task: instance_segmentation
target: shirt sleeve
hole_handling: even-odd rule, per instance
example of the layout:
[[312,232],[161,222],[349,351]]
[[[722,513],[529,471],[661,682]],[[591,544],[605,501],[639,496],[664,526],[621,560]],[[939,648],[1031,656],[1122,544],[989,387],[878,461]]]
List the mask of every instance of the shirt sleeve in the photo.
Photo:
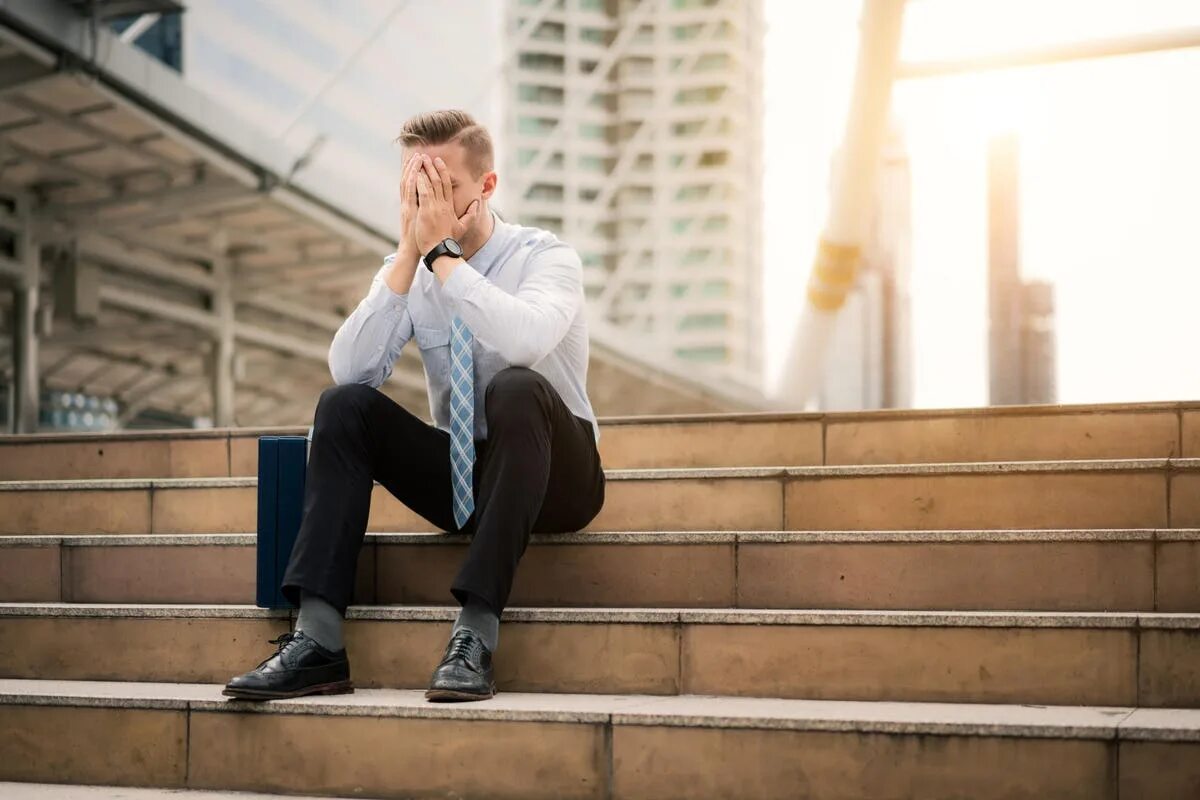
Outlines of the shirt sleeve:
[[527,272],[515,292],[511,294],[492,283],[467,262],[458,264],[442,287],[444,294],[454,302],[457,312],[479,341],[502,355],[512,365],[530,367],[550,353],[564,337],[584,301],[581,260],[575,250],[564,243],[558,242],[534,253],[526,267]]
[[383,280],[396,256],[393,252],[385,258],[383,265],[373,278],[369,292],[342,324],[334,336],[329,352],[328,361],[331,374],[336,384],[361,383],[378,389],[391,374],[395,363],[405,344],[413,335],[413,325],[408,309],[408,294],[397,294]]

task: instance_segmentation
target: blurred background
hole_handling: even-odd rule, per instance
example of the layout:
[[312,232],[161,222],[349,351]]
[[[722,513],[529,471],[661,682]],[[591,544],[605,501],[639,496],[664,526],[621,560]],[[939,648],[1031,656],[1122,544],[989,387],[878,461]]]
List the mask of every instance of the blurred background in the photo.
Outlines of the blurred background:
[[[1188,0],[490,0],[0,0],[0,422],[11,432],[178,427],[308,425],[320,390],[331,383],[325,359],[331,338],[395,243],[400,124],[422,110],[462,107],[490,129],[497,148],[495,208],[503,219],[550,229],[582,255],[592,341],[589,392],[598,415],[786,410],[842,410],[1196,399],[1200,378],[1189,357],[1200,257],[1200,4]],[[408,347],[383,390],[428,419],[422,367]]]

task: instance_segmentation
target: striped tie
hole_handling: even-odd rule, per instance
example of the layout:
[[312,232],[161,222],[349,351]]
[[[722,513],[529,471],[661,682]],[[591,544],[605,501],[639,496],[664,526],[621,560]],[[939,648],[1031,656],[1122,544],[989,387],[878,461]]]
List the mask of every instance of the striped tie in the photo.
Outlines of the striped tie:
[[475,400],[474,396],[472,334],[464,322],[457,316],[452,320],[450,353],[451,365],[450,431],[451,437],[451,474],[454,517],[460,530],[474,510],[472,486],[475,455],[473,423]]

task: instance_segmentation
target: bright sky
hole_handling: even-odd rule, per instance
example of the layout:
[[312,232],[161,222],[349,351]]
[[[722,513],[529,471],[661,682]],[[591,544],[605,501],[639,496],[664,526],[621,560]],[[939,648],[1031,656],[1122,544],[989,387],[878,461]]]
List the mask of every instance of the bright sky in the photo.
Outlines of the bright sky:
[[[1200,371],[1192,366],[1190,347],[1200,339],[1195,309],[1200,295],[1200,102],[1200,48],[969,76],[904,82],[894,92],[893,107],[905,130],[912,171],[916,407],[974,406],[987,404],[985,152],[989,137],[1013,130],[1021,139],[1021,236],[1023,273],[1056,283],[1059,401],[1069,403],[1200,398]],[[765,232],[768,372],[777,376],[800,302],[827,201],[829,155],[841,136],[852,77],[857,41],[858,3],[847,0],[766,0]],[[908,0],[901,60],[927,60],[1172,28],[1200,26],[1200,2],[1182,0]]]

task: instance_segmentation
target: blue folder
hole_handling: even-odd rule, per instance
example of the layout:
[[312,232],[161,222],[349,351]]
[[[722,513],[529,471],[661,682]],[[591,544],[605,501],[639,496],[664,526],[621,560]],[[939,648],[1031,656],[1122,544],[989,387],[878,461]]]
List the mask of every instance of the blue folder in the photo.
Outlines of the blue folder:
[[256,603],[259,607],[275,609],[295,608],[282,594],[281,585],[302,519],[308,438],[303,436],[261,436],[258,440],[259,448],[257,528],[257,580]]

